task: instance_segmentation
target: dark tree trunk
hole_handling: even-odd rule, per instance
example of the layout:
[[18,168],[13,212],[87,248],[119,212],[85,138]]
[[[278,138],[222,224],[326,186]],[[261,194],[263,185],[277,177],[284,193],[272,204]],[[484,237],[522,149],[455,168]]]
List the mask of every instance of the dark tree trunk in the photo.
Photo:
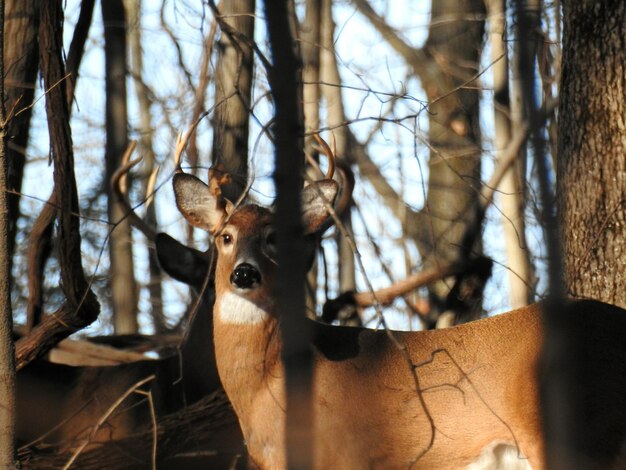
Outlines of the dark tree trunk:
[[5,102],[8,115],[16,114],[8,120],[6,132],[7,140],[6,156],[7,160],[7,189],[11,192],[7,195],[8,249],[10,266],[14,249],[20,199],[19,195],[22,185],[26,149],[28,142],[33,99],[39,65],[39,54],[37,38],[39,23],[39,0],[8,0],[5,6],[6,10],[5,37],[11,39],[6,42],[4,52],[5,74]]
[[62,79],[65,75],[65,70],[61,55],[62,47],[63,22],[61,1],[50,1],[41,3],[39,33],[38,38],[43,81],[46,91],[46,111],[52,158],[54,163],[54,179],[58,210],[58,254],[60,269],[61,285],[66,298],[63,304],[53,315],[48,317],[27,336],[16,342],[16,366],[18,370],[45,352],[59,341],[94,321],[99,313],[99,304],[86,279],[82,268],[79,208],[74,169],[73,145],[69,120],[66,85]]
[[[625,307],[626,299],[622,283],[626,255],[623,226],[626,215],[623,196],[626,190],[625,126],[626,106],[626,76],[624,70],[626,59],[626,5],[622,2],[593,2],[585,0],[564,2],[563,63],[559,115],[559,134],[557,168],[557,194],[562,246],[562,264],[552,269],[551,277],[563,275],[566,294],[576,297],[588,297]],[[588,332],[572,321],[566,309],[552,302],[544,309],[546,336],[541,372],[545,438],[549,468],[587,469],[596,467],[581,456],[592,456],[594,443],[589,441],[587,430],[580,426],[590,411],[584,397],[585,371],[581,366]],[[606,446],[624,446],[618,442],[606,442]],[[558,290],[558,279],[552,285]]]
[[303,232],[300,194],[303,184],[303,173],[304,165],[303,142],[304,118],[302,106],[301,63],[297,50],[290,0],[274,1],[266,0],[265,9],[273,62],[270,78],[271,90],[275,108],[276,167],[274,176],[277,193],[275,216],[275,224],[277,236],[277,259],[279,268],[276,275],[274,296],[277,300],[276,308],[280,315],[282,347],[281,355],[285,368],[287,407],[286,432],[287,466],[293,469],[312,469],[312,412],[311,397],[312,389],[313,355],[310,343],[312,333],[305,314],[305,280],[307,265]]
[[[52,240],[54,224],[56,217],[56,194],[53,192],[32,226],[28,242],[28,300],[26,326],[26,331],[30,332],[34,326],[40,323],[43,314],[44,288],[44,272],[46,264],[52,250]],[[73,36],[67,58],[66,69],[68,76],[66,83],[66,93],[68,110],[70,114],[81,61],[84,53],[85,45],[92,20],[95,0],[84,0],[81,5],[81,12]]]

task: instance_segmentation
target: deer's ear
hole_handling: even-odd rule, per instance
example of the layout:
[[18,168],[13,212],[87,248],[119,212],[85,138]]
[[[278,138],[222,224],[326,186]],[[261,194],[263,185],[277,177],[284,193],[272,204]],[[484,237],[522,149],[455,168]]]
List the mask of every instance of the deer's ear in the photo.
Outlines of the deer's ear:
[[165,233],[157,233],[155,240],[155,245],[157,256],[159,263],[165,272],[175,279],[185,283],[195,288],[198,293],[201,290],[209,273],[209,258],[206,253],[186,246]]
[[225,207],[225,201],[221,198],[212,193],[207,185],[193,175],[182,173],[178,173],[174,175],[173,184],[177,207],[190,224],[196,227],[204,229],[213,234],[219,227],[223,219],[227,214]]
[[338,186],[336,182],[332,180],[323,180],[311,184],[304,188],[302,195],[302,205],[304,229],[305,233],[309,234],[325,230],[333,223],[327,208],[328,203],[332,207],[338,192]]

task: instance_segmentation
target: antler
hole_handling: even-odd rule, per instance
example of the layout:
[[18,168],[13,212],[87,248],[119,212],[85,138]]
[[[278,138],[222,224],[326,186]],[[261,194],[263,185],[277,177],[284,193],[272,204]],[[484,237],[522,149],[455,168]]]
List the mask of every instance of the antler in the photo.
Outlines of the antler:
[[[348,164],[345,161],[336,159],[335,141],[333,133],[331,134],[332,140],[332,149],[324,139],[317,134],[313,134],[313,137],[320,146],[322,151],[327,158],[328,162],[328,168],[324,179],[333,179],[336,170],[338,169],[340,183],[341,193],[335,204],[335,212],[339,217],[348,208],[352,200],[352,194],[354,187],[354,175]],[[321,172],[317,163],[314,159],[307,155],[307,160]]]
[[179,133],[177,137],[176,147],[174,157],[176,172],[182,172],[181,165],[182,155],[186,148],[188,144],[191,135],[195,130],[200,122],[206,115],[204,112],[191,126],[186,133]]
[[[336,161],[335,152],[318,134],[313,134],[313,137],[320,146],[328,161],[328,168],[324,179],[332,179],[334,175],[335,169],[335,159]],[[334,135],[333,137],[333,148],[334,146]]]
[[[129,160],[136,147],[136,141],[131,141],[123,156],[119,167],[112,176],[111,181],[111,186],[113,193],[117,200],[122,206],[127,217],[130,223],[141,231],[149,240],[154,241],[157,234],[156,230],[148,224],[140,217],[136,214],[134,209],[130,204],[127,198],[128,194],[127,179],[127,175],[130,170],[142,161],[141,156],[133,160]],[[147,189],[147,198],[145,202],[148,204],[152,203],[156,179],[159,169],[158,165],[152,172],[149,178]]]

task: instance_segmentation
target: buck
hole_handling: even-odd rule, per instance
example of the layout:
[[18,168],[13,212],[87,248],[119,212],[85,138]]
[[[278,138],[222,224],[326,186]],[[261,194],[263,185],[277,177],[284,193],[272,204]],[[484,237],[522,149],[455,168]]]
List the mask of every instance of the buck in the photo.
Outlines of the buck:
[[[392,332],[314,323],[314,386],[313,390],[315,469],[405,468],[444,469],[513,468],[546,468],[538,393],[539,382],[537,368],[543,337],[541,306],[537,304],[494,317],[443,330],[411,332]],[[252,203],[236,206],[223,198],[213,174],[209,186],[194,176],[180,172],[174,175],[173,183],[177,206],[187,221],[210,232],[218,249],[215,279],[214,335],[215,353],[220,379],[239,419],[252,464],[261,469],[280,469],[286,467],[284,370],[280,358],[280,323],[272,288],[276,264],[271,210]],[[582,425],[589,430],[589,442],[579,448],[581,460],[605,469],[618,453],[626,431],[626,383],[614,377],[625,373],[626,343],[626,311],[594,301],[573,301],[567,304],[572,321],[581,323],[588,335],[583,356],[585,364],[581,391],[590,409]],[[309,184],[303,191],[303,221],[307,234],[314,234],[330,222],[326,204],[335,200],[339,185],[328,179]]]

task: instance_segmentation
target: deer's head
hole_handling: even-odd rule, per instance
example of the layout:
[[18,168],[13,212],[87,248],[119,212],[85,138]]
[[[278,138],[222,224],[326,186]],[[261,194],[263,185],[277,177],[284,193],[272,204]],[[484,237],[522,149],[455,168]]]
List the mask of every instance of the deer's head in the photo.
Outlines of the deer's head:
[[[174,190],[178,207],[188,222],[209,232],[214,238],[218,256],[217,260],[215,280],[218,302],[226,301],[238,305],[231,305],[230,310],[244,311],[244,305],[251,304],[266,312],[272,312],[272,283],[276,266],[276,238],[273,226],[274,220],[271,208],[263,207],[256,204],[243,204],[238,207],[222,197],[217,172],[210,172],[209,185],[207,185],[193,175],[178,173],[174,176]],[[309,184],[303,189],[302,196],[303,227],[305,235],[315,234],[327,226],[330,218],[328,208],[334,201],[338,191],[338,184],[329,178]]]

